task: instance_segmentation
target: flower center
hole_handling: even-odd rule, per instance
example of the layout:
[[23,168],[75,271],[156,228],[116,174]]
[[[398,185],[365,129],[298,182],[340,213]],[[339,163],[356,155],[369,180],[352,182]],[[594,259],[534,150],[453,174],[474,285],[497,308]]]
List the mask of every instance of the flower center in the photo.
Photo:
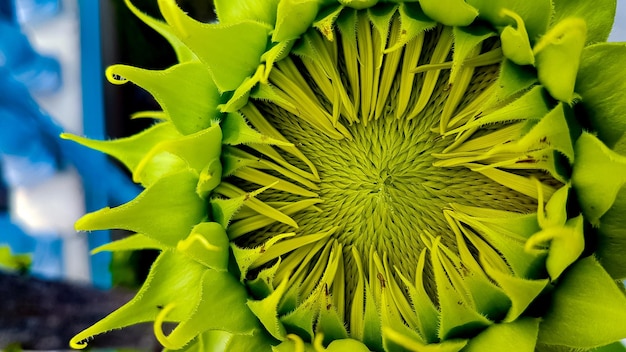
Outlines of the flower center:
[[[353,139],[334,139],[310,125],[300,123],[295,115],[265,106],[268,120],[310,160],[316,167],[320,178],[318,194],[322,202],[318,206],[322,213],[312,210],[292,215],[302,233],[316,233],[337,226],[337,231],[333,235],[349,253],[353,246],[366,257],[371,247],[378,253],[388,253],[390,264],[400,267],[411,279],[421,251],[425,246],[420,237],[426,233],[442,237],[442,243],[454,248],[454,235],[450,229],[443,212],[451,203],[525,213],[536,211],[536,200],[514,191],[478,173],[463,167],[442,167],[432,165],[439,160],[433,154],[440,153],[454,141],[452,137],[444,138],[432,130],[438,127],[442,107],[448,95],[446,91],[448,75],[444,75],[437,83],[433,97],[424,112],[412,119],[394,118],[392,97],[388,103],[390,110],[378,119],[365,123],[355,123],[345,127]],[[270,191],[272,198],[280,197],[282,201],[293,201],[300,196]],[[276,224],[269,232],[277,233],[290,232],[288,225]],[[494,74],[495,69],[489,68],[486,72]]]
[[[490,237],[474,216],[533,213],[542,194],[550,196],[557,181],[539,168],[529,167],[541,161],[532,148],[520,155],[507,151],[490,155],[492,146],[514,142],[527,126],[496,112],[511,101],[492,101],[503,59],[498,41],[485,34],[470,50],[452,50],[453,28],[441,26],[407,39],[397,15],[388,17],[389,28],[378,28],[367,11],[359,11],[337,22],[338,30],[310,29],[295,45],[288,56],[274,64],[266,87],[240,111],[253,125],[276,139],[293,144],[277,146],[278,153],[262,146],[243,147],[260,160],[269,159],[283,166],[266,171],[264,178],[247,173],[234,174],[244,180],[232,183],[249,193],[273,179],[278,181],[254,196],[288,216],[268,215],[273,221],[257,216],[240,215],[228,229],[231,240],[241,248],[257,248],[265,260],[257,260],[248,274],[253,292],[261,298],[273,290],[284,295],[276,309],[288,330],[303,332],[299,315],[320,300],[334,308],[339,319],[352,327],[358,337],[363,328],[359,321],[369,314],[365,297],[371,293],[377,305],[391,299],[407,324],[412,320],[412,292],[442,309],[448,309],[437,291],[447,290],[445,281],[470,275],[469,266],[483,274],[476,261],[484,253],[499,270],[510,270],[498,248],[503,240]],[[491,319],[501,319],[507,308],[486,308],[481,312]],[[268,290],[254,291],[263,277],[274,286]],[[493,123],[475,124],[485,114]],[[463,295],[475,293],[459,292],[459,302],[466,302]],[[391,288],[392,297],[385,298],[385,287]],[[270,256],[265,247],[277,243]],[[279,288],[284,281],[289,289],[286,293]],[[480,305],[481,297],[466,305]],[[445,336],[454,336],[455,329],[448,329]],[[461,261],[472,260],[466,268]],[[526,266],[518,272],[525,276]]]
[[[428,71],[415,75],[410,91],[402,92],[402,64],[411,59],[408,49],[398,56],[395,70],[388,70],[383,61],[380,68],[372,66],[371,77],[379,73],[378,82],[391,82],[386,99],[380,99],[366,111],[381,111],[378,117],[365,116],[357,111],[357,121],[348,125],[340,118],[339,123],[345,125],[344,133],[351,138],[338,138],[313,124],[304,122],[301,116],[271,103],[259,103],[259,108],[270,123],[289,141],[295,144],[314,166],[319,174],[317,193],[322,202],[317,209],[292,214],[302,233],[315,233],[338,227],[332,236],[342,244],[347,254],[353,247],[366,258],[371,247],[380,254],[387,253],[391,264],[399,267],[411,279],[421,251],[425,246],[421,238],[425,233],[442,237],[442,244],[454,248],[454,235],[450,229],[443,212],[451,203],[526,213],[536,210],[536,201],[465,167],[443,167],[433,165],[439,160],[434,155],[441,153],[455,141],[454,137],[442,137],[438,130],[447,100],[452,99],[448,71],[438,71],[437,77],[429,77]],[[292,54],[288,64],[280,63],[274,70],[295,82],[299,80],[306,83],[312,94],[309,98],[319,104],[318,119],[332,115],[334,103],[329,98],[333,93],[325,92],[314,76],[316,63],[304,63],[308,59]],[[461,112],[476,99],[485,99],[484,92],[497,78],[499,65],[492,64],[476,68],[464,88],[456,110]],[[440,28],[424,36],[417,66],[425,67],[437,59],[433,57],[448,33]],[[259,198],[284,202],[297,201],[301,196],[283,192],[268,190]],[[348,57],[339,55],[337,65],[340,77],[350,77]],[[293,231],[287,225],[278,223],[263,231],[267,235]],[[418,102],[421,94],[429,94],[430,98],[421,111],[415,112],[408,108]],[[310,107],[293,96],[296,111],[304,111]],[[398,114],[399,100],[407,101],[404,113]],[[452,57],[449,45],[448,52],[440,54],[442,62]],[[302,161],[292,158],[291,163],[306,168]],[[260,236],[251,236],[248,240],[257,244]],[[320,36],[313,31],[306,36]],[[340,83],[349,86],[346,78]],[[485,43],[482,52],[489,51]],[[370,27],[372,37],[377,34]],[[275,82],[281,79],[270,76]]]

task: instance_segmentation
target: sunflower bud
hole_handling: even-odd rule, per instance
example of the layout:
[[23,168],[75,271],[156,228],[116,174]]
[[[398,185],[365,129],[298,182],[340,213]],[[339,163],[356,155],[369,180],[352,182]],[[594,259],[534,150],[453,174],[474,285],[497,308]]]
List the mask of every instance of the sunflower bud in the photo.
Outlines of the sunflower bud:
[[[439,0],[402,1],[344,0],[215,1],[219,23],[207,24],[190,19],[172,0],[158,0],[165,23],[143,14],[127,1],[130,10],[170,41],[181,62],[161,72],[117,65],[106,71],[112,84],[134,83],[151,92],[164,110],[156,124],[135,136],[111,141],[95,141],[69,135],[65,137],[118,158],[146,189],[132,202],[86,215],[76,223],[77,230],[126,229],[137,234],[104,246],[100,250],[160,249],[161,253],[135,299],[71,339],[72,347],[83,348],[88,337],[132,324],[153,321],[156,337],[167,349],[253,351],[551,351],[593,349],[626,338],[626,298],[617,280],[626,277],[624,214],[626,210],[626,154],[624,113],[626,73],[620,64],[626,57],[624,44],[605,44],[616,2],[527,1]],[[165,321],[178,323],[170,333],[161,328]]]

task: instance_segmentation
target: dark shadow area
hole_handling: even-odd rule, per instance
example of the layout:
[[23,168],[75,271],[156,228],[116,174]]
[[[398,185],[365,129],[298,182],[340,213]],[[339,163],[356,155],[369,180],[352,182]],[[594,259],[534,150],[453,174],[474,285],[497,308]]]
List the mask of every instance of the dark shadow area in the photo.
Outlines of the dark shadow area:
[[[129,290],[116,289],[105,291],[86,286],[60,282],[47,281],[31,277],[0,272],[0,300],[2,304],[0,316],[0,350],[12,344],[27,350],[69,350],[69,340],[77,333],[90,326],[131,299],[135,294]],[[121,330],[117,330],[95,337],[89,344],[89,348],[131,348],[143,351],[159,351],[163,349],[153,336],[151,324],[143,324]]]

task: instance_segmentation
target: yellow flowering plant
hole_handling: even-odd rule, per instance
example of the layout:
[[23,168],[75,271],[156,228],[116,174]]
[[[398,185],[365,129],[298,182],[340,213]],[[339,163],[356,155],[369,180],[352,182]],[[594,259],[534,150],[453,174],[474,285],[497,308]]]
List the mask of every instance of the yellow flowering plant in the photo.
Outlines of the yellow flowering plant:
[[[626,338],[626,298],[620,279],[626,278],[626,69],[626,45],[606,42],[615,12],[615,0],[215,0],[218,23],[201,23],[187,16],[173,0],[158,0],[165,22],[147,16],[127,0],[128,9],[170,41],[180,63],[159,72],[119,64],[108,68],[106,75],[113,84],[135,83],[154,95],[163,111],[137,113],[157,121],[137,136],[101,142],[71,135],[65,137],[118,158],[146,190],[130,203],[89,213],[76,223],[77,230],[126,229],[136,234],[97,249],[115,251],[150,248],[162,251],[136,298],[72,338],[70,346],[83,349],[91,336],[137,323],[154,321],[154,334],[167,350],[206,351],[547,351],[590,350]],[[172,331],[163,331],[164,322],[176,323]]]

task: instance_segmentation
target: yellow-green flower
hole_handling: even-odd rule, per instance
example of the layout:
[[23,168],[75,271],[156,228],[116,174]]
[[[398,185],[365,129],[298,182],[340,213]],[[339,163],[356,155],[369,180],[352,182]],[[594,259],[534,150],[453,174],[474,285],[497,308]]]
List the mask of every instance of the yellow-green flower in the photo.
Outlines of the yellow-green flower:
[[[127,1],[130,10],[170,41],[181,63],[159,72],[116,64],[106,71],[111,83],[132,82],[152,93],[164,111],[138,114],[159,121],[136,136],[112,141],[95,141],[68,135],[64,137],[110,154],[125,164],[146,190],[129,204],[85,215],[75,226],[82,231],[121,227],[137,234],[104,246],[99,250],[161,249],[144,285],[133,300],[72,339],[71,347],[82,348],[91,336],[140,322],[154,321],[154,334],[166,348],[205,351],[544,351],[587,350],[626,338],[626,298],[617,280],[626,277],[626,90],[626,45],[605,43],[615,11],[615,0],[386,0],[215,0],[218,23],[205,25],[190,18],[171,0],[158,0],[165,22],[146,16]],[[177,322],[173,331],[163,331],[163,322]]]

